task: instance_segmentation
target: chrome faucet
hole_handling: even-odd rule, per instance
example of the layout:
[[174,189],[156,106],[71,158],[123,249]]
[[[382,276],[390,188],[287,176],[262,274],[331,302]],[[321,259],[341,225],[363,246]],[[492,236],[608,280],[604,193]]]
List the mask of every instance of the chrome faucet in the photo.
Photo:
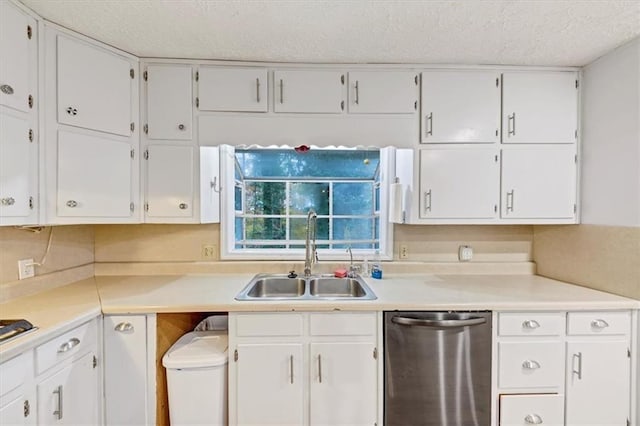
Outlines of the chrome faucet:
[[310,209],[307,216],[307,228],[305,244],[305,253],[304,276],[308,277],[311,275],[313,263],[314,265],[317,260],[316,243],[316,238],[317,216],[316,212],[312,209]]
[[355,278],[359,272],[360,268],[356,265],[354,265],[353,261],[353,257],[352,250],[351,246],[348,246],[347,251],[349,253],[350,259],[350,263],[348,273],[348,277],[351,278]]

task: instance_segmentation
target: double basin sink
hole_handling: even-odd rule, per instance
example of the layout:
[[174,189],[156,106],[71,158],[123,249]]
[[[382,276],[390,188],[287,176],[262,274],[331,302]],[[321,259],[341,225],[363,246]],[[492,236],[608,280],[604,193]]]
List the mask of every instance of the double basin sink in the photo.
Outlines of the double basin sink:
[[286,275],[257,274],[250,282],[234,299],[241,301],[276,300],[376,300],[376,296],[361,277],[347,278],[337,278],[332,276],[318,275],[307,277],[297,277],[291,278]]

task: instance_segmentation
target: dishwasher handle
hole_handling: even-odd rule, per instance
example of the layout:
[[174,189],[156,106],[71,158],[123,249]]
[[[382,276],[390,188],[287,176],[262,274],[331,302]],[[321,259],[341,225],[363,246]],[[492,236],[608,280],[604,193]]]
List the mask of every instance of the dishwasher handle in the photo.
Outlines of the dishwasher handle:
[[482,318],[456,319],[435,320],[429,319],[421,319],[398,316],[394,316],[390,320],[396,324],[406,326],[415,326],[439,328],[450,328],[479,325],[486,323],[486,318]]

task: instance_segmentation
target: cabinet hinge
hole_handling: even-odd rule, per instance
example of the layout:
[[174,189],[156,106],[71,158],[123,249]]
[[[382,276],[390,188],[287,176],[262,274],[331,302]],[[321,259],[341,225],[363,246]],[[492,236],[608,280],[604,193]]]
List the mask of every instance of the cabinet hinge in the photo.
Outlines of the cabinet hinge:
[[575,81],[575,87],[576,89],[579,88],[579,81],[577,78]]
[[93,356],[92,365],[94,369],[97,368],[98,363],[97,358],[94,354]]
[[578,154],[574,155],[574,163],[578,164],[577,163],[578,159],[577,155]]
[[340,106],[342,111],[344,111],[344,101],[341,101]]
[[145,160],[148,160],[149,158],[149,151],[147,150],[145,150],[143,156]]
[[234,362],[237,362],[238,360],[238,351],[236,348],[234,351]]
[[494,162],[495,162],[497,163],[499,159],[498,155],[495,155],[494,158]]
[[133,159],[135,158],[135,149],[131,149],[130,154],[130,158]]
[[134,132],[135,128],[135,124],[136,123],[132,122],[130,124],[130,131],[133,132]]
[[418,85],[418,75],[415,75],[414,77],[414,81],[415,85]]
[[29,142],[33,142],[34,136],[34,134],[33,129],[29,129],[28,136]]
[[417,103],[418,105],[417,99],[414,103],[414,110],[417,110],[417,105],[418,107]]
[[195,104],[198,109],[199,107],[199,97],[196,97],[195,100]]
[[148,212],[149,210],[149,206],[148,202],[145,202],[144,204],[144,208],[145,212]]
[[494,204],[494,213],[497,213],[497,205]]
[[29,199],[29,207],[32,211],[34,207],[34,200],[32,196],[30,196]]
[[131,67],[130,72],[129,74],[131,79],[134,79],[135,77],[135,72],[133,68],[132,69]]
[[195,74],[195,81],[198,82],[199,80],[199,71],[196,71]]
[[578,137],[578,130],[576,129],[574,133],[575,138],[577,141]]
[[344,74],[342,75],[341,76],[341,84],[344,85],[345,83],[345,78]]
[[499,87],[499,77],[495,79],[496,83],[496,87]]
[[148,81],[148,71],[144,71],[143,73],[143,77],[144,81]]
[[33,107],[34,101],[34,97],[31,95],[29,95],[28,98],[28,105],[31,110]]
[[33,31],[31,26],[29,25],[27,25],[27,35],[28,39],[32,39]]
[[577,204],[574,204],[573,207],[573,212],[574,214],[577,213]]
[[627,354],[628,358],[631,358],[631,349],[629,348],[627,348]]
[[135,206],[133,202],[131,202],[130,205],[130,212],[133,213],[135,209]]
[[148,134],[148,124],[146,124],[143,126],[143,130],[145,134]]
[[626,426],[631,426],[630,419],[627,419],[626,422]]
[[378,352],[377,348],[374,348],[373,351],[373,358],[377,360],[378,358]]
[[496,137],[499,136],[499,129],[496,129],[495,133]]
[[28,400],[25,400],[23,406],[23,410],[24,416],[25,418],[29,416],[30,414],[30,405]]

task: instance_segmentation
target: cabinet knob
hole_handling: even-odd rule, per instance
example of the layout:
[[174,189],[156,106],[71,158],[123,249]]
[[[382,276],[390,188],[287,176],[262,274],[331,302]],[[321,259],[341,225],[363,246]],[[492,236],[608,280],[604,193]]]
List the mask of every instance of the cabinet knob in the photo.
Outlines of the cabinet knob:
[[179,130],[184,131],[186,128],[187,127],[183,124],[179,124],[178,127]]
[[178,207],[182,210],[186,210],[188,208],[188,204],[184,203],[180,203]]
[[77,114],[77,109],[72,107],[68,107],[66,110],[67,114],[74,116],[78,115]]
[[522,368],[528,370],[535,370],[540,368],[541,366],[537,361],[533,360],[525,360],[522,364]]
[[14,92],[12,86],[5,84],[4,84],[0,86],[0,91],[5,94],[8,95],[12,95]]
[[601,319],[596,319],[591,322],[591,327],[595,328],[596,329],[603,329],[609,326],[609,325],[605,320]]
[[539,415],[535,414],[528,414],[524,419],[527,424],[542,424],[543,422],[542,418]]
[[540,324],[535,320],[527,320],[523,322],[522,327],[525,329],[536,329],[540,327]]
[[130,332],[134,331],[134,327],[131,323],[127,322],[124,322],[117,324],[114,328],[115,331],[122,332]]
[[77,207],[78,204],[77,201],[73,200],[70,200],[66,202],[66,205],[71,208]]
[[3,198],[0,200],[0,204],[4,206],[10,206],[15,204],[15,199],[12,197],[5,197],[7,198]]

